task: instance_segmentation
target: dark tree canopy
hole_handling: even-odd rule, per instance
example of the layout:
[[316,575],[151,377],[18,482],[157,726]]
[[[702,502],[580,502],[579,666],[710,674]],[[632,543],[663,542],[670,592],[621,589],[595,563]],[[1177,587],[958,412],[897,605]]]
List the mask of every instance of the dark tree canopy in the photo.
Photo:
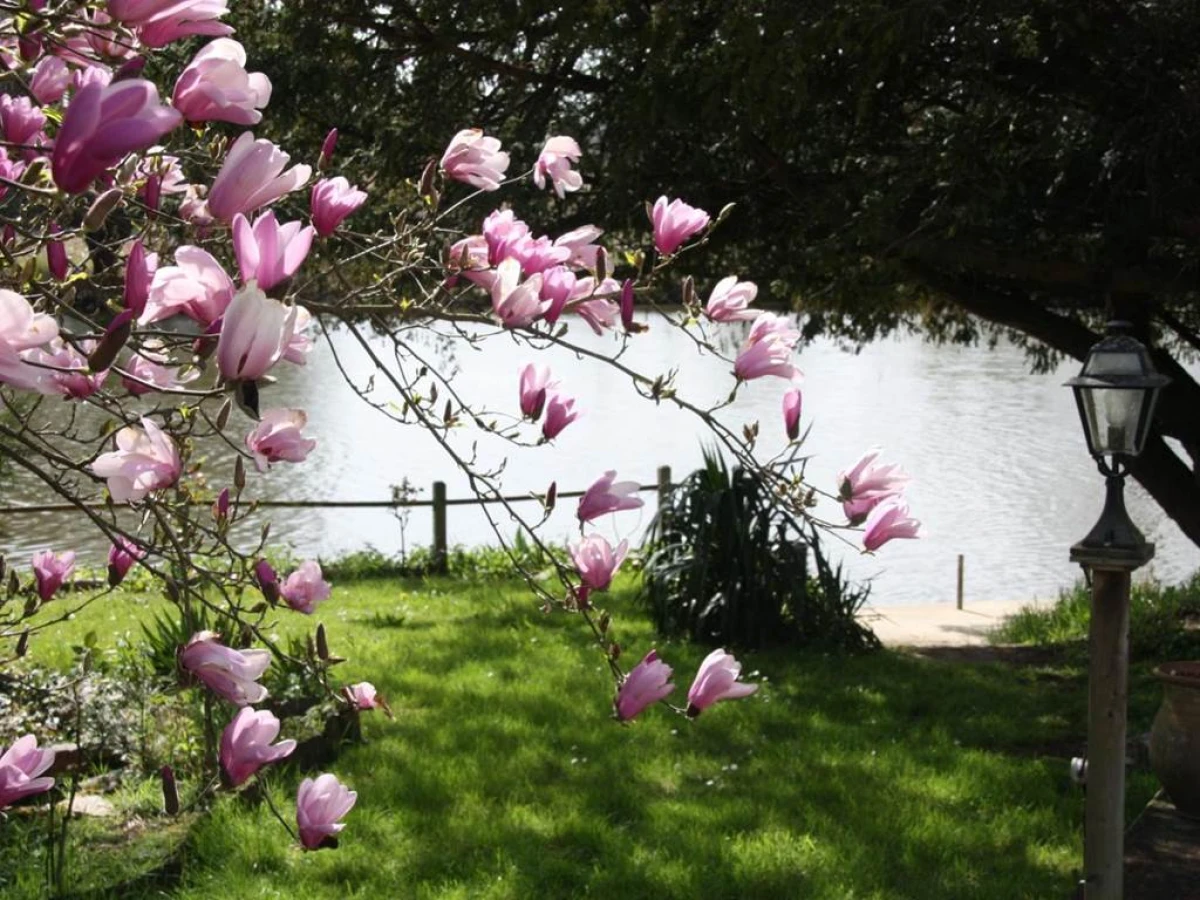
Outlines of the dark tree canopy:
[[280,140],[312,146],[334,125],[366,173],[377,173],[376,195],[413,173],[461,127],[476,125],[502,138],[520,159],[532,159],[547,134],[567,133],[580,140],[590,191],[556,206],[531,192],[522,216],[592,221],[620,229],[644,228],[643,201],[667,193],[714,211],[730,201],[739,206],[715,240],[713,277],[734,272],[809,314],[807,329],[865,341],[898,327],[920,327],[936,338],[975,341],[983,330],[1008,329],[1036,353],[1083,358],[1109,316],[1128,319],[1174,381],[1160,404],[1155,433],[1132,471],[1192,539],[1200,543],[1200,388],[1178,361],[1200,347],[1199,271],[1194,248],[1200,237],[1200,19],[1193,3],[1035,0],[887,3],[862,0],[722,0],[565,3],[542,0],[292,0],[240,6],[239,28],[259,50],[253,62],[275,81],[271,120]]

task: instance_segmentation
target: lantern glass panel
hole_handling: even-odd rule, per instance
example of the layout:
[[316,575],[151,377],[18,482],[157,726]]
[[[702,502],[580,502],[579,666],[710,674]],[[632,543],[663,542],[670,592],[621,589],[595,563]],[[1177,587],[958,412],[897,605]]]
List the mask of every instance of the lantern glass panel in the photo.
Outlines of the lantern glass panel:
[[1093,452],[1101,454],[1136,455],[1140,449],[1138,441],[1143,399],[1146,392],[1141,389],[1088,387],[1078,389]]

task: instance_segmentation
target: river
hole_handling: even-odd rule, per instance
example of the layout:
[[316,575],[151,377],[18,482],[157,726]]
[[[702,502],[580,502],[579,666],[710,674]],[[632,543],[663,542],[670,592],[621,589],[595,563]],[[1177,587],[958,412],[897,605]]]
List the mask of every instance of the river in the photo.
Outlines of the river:
[[[957,556],[965,556],[966,600],[1050,598],[1080,574],[1067,560],[1068,547],[1088,532],[1102,506],[1103,483],[1088,455],[1070,391],[1061,385],[1079,366],[1067,361],[1053,373],[1034,375],[1021,349],[1002,343],[994,349],[933,345],[907,335],[871,344],[855,355],[824,339],[804,347],[797,360],[804,373],[804,424],[813,423],[807,445],[809,481],[832,491],[836,474],[873,445],[910,473],[907,501],[924,526],[921,540],[893,541],[871,557],[829,545],[854,576],[873,580],[872,601],[882,606],[953,601]],[[485,439],[479,445],[480,458],[496,465],[508,456],[502,479],[507,493],[542,492],[553,479],[562,490],[583,488],[609,468],[621,477],[652,484],[658,465],[670,465],[677,479],[699,464],[705,427],[690,414],[637,397],[626,379],[602,364],[557,351],[536,354],[501,334],[477,349],[463,344],[454,351],[454,389],[502,415],[516,410],[518,368],[525,361],[549,362],[564,390],[584,413],[553,445],[509,450]],[[305,407],[317,446],[304,464],[278,464],[264,477],[251,479],[248,495],[264,499],[383,500],[404,477],[421,489],[419,499],[428,499],[433,480],[446,481],[450,498],[469,495],[466,483],[428,434],[387,420],[346,386],[335,361],[335,348],[350,374],[364,384],[371,367],[349,333],[337,332],[318,343],[306,366],[279,365],[279,383],[264,389],[263,405]],[[401,547],[401,527],[390,512],[378,510],[271,510],[272,537],[301,556],[334,556],[369,545],[391,554]],[[697,403],[719,403],[733,385],[726,365],[698,355],[688,338],[652,319],[649,331],[632,341],[624,363],[653,375],[678,366],[681,395]],[[0,522],[0,549],[16,563],[41,547],[76,548],[86,560],[99,561],[107,548],[72,514],[22,514]],[[1145,574],[1172,582],[1200,567],[1200,553],[1135,485],[1130,485],[1129,512],[1158,550]],[[730,425],[761,421],[760,452],[769,454],[784,445],[779,405],[785,383],[768,377],[746,385],[721,418]],[[496,543],[481,511],[460,505],[449,510],[451,543]],[[646,492],[647,507],[599,521],[599,530],[611,539],[638,538],[653,515],[654,495]],[[546,536],[560,541],[575,533],[572,502],[564,501],[544,527]],[[408,546],[427,543],[432,526],[428,509],[413,509],[404,534]],[[19,474],[7,494],[10,505],[53,501]],[[227,450],[212,447],[209,479],[216,484],[232,470]],[[612,350],[614,337],[596,337],[576,323],[570,337],[591,349]],[[479,432],[468,426],[455,431],[456,446],[468,451]],[[834,518],[836,507],[827,503],[820,511]],[[247,422],[235,411],[238,433]]]

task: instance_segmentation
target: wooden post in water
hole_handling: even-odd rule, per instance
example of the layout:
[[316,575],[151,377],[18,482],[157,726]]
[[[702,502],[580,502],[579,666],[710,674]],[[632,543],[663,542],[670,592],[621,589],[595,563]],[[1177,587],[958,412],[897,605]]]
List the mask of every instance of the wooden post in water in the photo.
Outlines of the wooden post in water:
[[959,554],[957,558],[957,609],[962,611],[964,602],[964,558],[963,554]]
[[435,481],[432,486],[433,538],[433,555],[432,566],[434,573],[445,574],[448,568],[446,484],[441,481]]

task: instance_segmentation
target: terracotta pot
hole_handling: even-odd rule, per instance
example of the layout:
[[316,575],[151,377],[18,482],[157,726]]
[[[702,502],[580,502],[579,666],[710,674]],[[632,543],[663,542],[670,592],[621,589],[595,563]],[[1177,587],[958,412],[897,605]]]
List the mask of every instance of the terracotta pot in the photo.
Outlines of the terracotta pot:
[[1153,723],[1150,738],[1150,764],[1178,811],[1193,816],[1200,816],[1200,661],[1163,663],[1153,672],[1164,686],[1164,700]]

